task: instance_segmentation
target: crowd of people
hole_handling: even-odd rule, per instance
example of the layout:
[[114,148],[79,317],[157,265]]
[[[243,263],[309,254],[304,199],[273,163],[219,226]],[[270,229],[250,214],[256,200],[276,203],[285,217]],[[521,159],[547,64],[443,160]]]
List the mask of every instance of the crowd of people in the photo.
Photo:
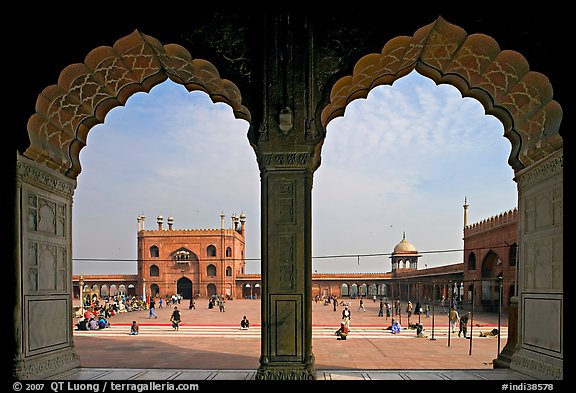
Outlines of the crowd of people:
[[110,327],[109,319],[118,314],[128,312],[145,309],[147,304],[142,300],[136,297],[128,297],[124,295],[117,295],[109,297],[100,298],[94,294],[88,295],[81,299],[82,305],[74,312],[79,319],[75,325],[78,330],[98,330]]
[[[118,295],[111,297],[98,298],[94,293],[92,296],[88,295],[83,299],[82,307],[78,307],[76,311],[76,316],[78,320],[75,326],[77,330],[98,330],[107,328],[111,326],[109,319],[118,314],[126,312],[148,310],[148,319],[157,319],[156,309],[167,308],[173,309],[170,318],[171,326],[174,331],[178,331],[182,321],[182,315],[181,311],[178,307],[184,298],[180,295],[168,295],[164,298],[160,297],[150,297],[145,300],[136,296],[128,297],[124,295]],[[219,312],[225,312],[226,301],[231,299],[231,297],[222,295],[213,295],[208,298],[208,309],[218,308]],[[140,331],[140,327],[137,321],[133,319],[130,329],[129,335],[138,335]],[[245,315],[240,322],[240,328],[244,330],[248,329],[251,325],[248,319]],[[196,303],[194,298],[190,298],[188,308],[191,310],[196,309]]]
[[[181,295],[168,295],[164,299],[160,297],[144,299],[134,296],[117,295],[112,297],[99,298],[94,295],[83,298],[83,313],[77,313],[78,321],[75,325],[78,330],[98,330],[110,327],[109,319],[120,313],[145,310],[149,310],[148,318],[158,319],[155,310],[164,306],[173,309],[170,318],[173,330],[178,331],[182,320],[181,311],[178,307],[183,299]],[[322,301],[325,306],[331,306],[332,311],[337,311],[337,306],[342,306],[340,326],[336,332],[339,340],[346,340],[351,330],[351,299],[339,300],[335,296],[323,297],[316,296],[313,300],[317,303]],[[400,299],[393,300],[392,304],[380,297],[377,317],[386,317],[386,321],[392,317],[385,330],[390,330],[392,334],[400,334],[404,328],[401,325],[401,314]],[[427,337],[419,317],[417,323],[411,323],[410,318],[414,315],[424,314],[428,319],[430,309],[429,304],[417,302],[415,306],[409,300],[406,304],[407,328],[416,330],[416,336],[420,338]],[[451,333],[456,333],[456,325],[459,324],[458,335],[469,339],[467,328],[472,313],[467,312],[460,316],[456,307],[452,306],[448,313]],[[227,298],[223,296],[213,295],[208,298],[208,310],[217,308],[221,312],[225,312]],[[139,324],[134,320],[131,326],[130,335],[139,335]],[[358,312],[366,312],[364,298],[360,296],[358,302]],[[240,328],[244,330],[249,328],[250,324],[245,315],[240,322]],[[190,299],[188,308],[191,310],[196,308],[195,299]],[[485,336],[496,334],[483,332]],[[372,301],[378,301],[375,296]]]
[[[386,317],[386,320],[391,319],[390,323],[386,326],[385,330],[389,330],[392,334],[400,334],[403,329],[414,329],[417,338],[427,338],[428,336],[425,331],[424,324],[420,322],[420,316],[430,317],[430,306],[429,302],[422,303],[418,300],[414,306],[411,300],[407,301],[405,311],[407,318],[407,328],[403,328],[399,319],[401,312],[401,304],[400,299],[395,299],[391,304],[380,297],[377,317]],[[339,340],[345,340],[350,333],[351,307],[352,303],[349,299],[341,300],[338,304],[338,299],[334,296],[322,297],[318,295],[314,299],[315,303],[323,302],[324,306],[333,305],[333,310],[336,311],[338,305],[343,307],[341,315],[341,325],[335,333]],[[459,323],[458,337],[470,338],[467,331],[467,327],[471,317],[471,313],[467,312],[463,315],[459,317],[456,306],[453,306],[448,313],[448,317],[452,333],[456,333],[456,324]],[[358,296],[358,312],[366,312],[365,301],[364,296]],[[493,336],[496,334],[492,331],[490,332],[482,332],[481,337]],[[419,315],[418,322],[412,323],[410,319],[415,315]],[[372,299],[375,303],[378,299],[375,295]]]

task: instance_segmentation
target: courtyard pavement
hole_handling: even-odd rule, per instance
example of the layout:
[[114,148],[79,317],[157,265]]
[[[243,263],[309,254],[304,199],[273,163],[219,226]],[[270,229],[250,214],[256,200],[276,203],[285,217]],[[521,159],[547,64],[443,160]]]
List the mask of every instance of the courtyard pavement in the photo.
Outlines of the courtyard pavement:
[[[208,309],[206,299],[196,299],[196,309],[188,310],[188,301],[178,305],[182,313],[182,324],[179,331],[173,331],[169,321],[172,308],[165,307],[154,310],[158,318],[149,318],[148,310],[123,313],[110,318],[111,327],[105,330],[74,332],[75,349],[80,358],[82,368],[56,377],[63,379],[181,379],[204,380],[229,379],[253,379],[259,365],[260,347],[260,301],[241,299],[229,300],[223,313],[218,308]],[[428,338],[417,338],[414,330],[408,328],[406,313],[402,313],[402,333],[396,336],[386,329],[392,319],[378,316],[379,302],[365,301],[365,311],[358,310],[358,300],[351,300],[351,330],[347,341],[337,340],[334,334],[340,323],[342,306],[333,311],[333,305],[324,306],[321,302],[313,303],[313,350],[318,379],[325,380],[418,380],[522,380],[528,377],[508,369],[493,369],[492,362],[507,342],[507,318],[503,314],[500,319],[502,336],[499,343],[497,337],[480,337],[480,332],[487,332],[498,326],[498,315],[478,312],[472,316],[472,340],[448,332],[448,317],[436,307],[434,316],[413,315],[409,322],[422,322]],[[134,319],[140,324],[140,335],[134,336],[129,335],[130,325]],[[240,330],[240,321],[245,314],[252,324],[249,330]]]

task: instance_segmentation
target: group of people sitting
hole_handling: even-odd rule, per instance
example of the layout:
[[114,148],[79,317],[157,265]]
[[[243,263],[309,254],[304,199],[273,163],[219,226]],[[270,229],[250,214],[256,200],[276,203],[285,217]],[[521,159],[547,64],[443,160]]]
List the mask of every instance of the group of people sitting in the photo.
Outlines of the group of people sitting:
[[83,319],[82,319],[75,325],[78,330],[88,331],[89,330],[98,330],[108,328],[110,327],[110,324],[104,316],[101,316],[97,318],[93,316],[90,312],[86,312]]

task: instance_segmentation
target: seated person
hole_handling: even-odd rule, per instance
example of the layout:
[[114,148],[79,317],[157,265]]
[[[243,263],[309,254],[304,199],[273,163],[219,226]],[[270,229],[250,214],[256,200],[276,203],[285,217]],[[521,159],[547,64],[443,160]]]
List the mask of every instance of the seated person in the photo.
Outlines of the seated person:
[[88,324],[89,320],[85,318],[81,320],[76,324],[77,330],[81,330],[85,331],[89,330],[88,328]]
[[136,321],[133,321],[131,326],[131,330],[130,334],[133,335],[138,335],[139,333],[139,326]]
[[346,340],[349,331],[348,326],[344,323],[346,322],[341,322],[340,328],[334,333],[339,337],[336,339],[341,340]]
[[89,330],[97,330],[99,329],[98,322],[93,318],[91,318],[88,324]]
[[392,329],[391,329],[393,334],[397,334],[401,332],[401,326],[399,322],[395,320],[392,323]]
[[110,327],[110,325],[108,321],[103,317],[101,317],[98,322],[99,329],[104,329]]
[[427,335],[423,332],[424,330],[422,323],[418,323],[416,327],[416,333],[418,338],[427,338]]
[[243,316],[243,318],[240,323],[241,327],[241,329],[248,329],[249,327],[249,321],[246,316]]

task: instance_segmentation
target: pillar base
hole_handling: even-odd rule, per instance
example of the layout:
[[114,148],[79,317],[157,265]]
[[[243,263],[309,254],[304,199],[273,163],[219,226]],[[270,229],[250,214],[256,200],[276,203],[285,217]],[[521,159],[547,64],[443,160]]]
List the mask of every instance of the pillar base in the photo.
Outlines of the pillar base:
[[44,379],[80,367],[80,359],[71,348],[63,350],[56,351],[43,355],[34,356],[16,360],[14,366],[13,374],[16,379],[25,380],[36,379],[34,380]]
[[260,366],[257,371],[255,378],[257,380],[316,380],[316,370],[310,366],[302,366],[291,364],[285,364],[287,365]]
[[563,380],[563,360],[530,351],[523,350],[521,349],[512,356],[510,367],[511,369],[528,375],[536,379],[551,380]]

